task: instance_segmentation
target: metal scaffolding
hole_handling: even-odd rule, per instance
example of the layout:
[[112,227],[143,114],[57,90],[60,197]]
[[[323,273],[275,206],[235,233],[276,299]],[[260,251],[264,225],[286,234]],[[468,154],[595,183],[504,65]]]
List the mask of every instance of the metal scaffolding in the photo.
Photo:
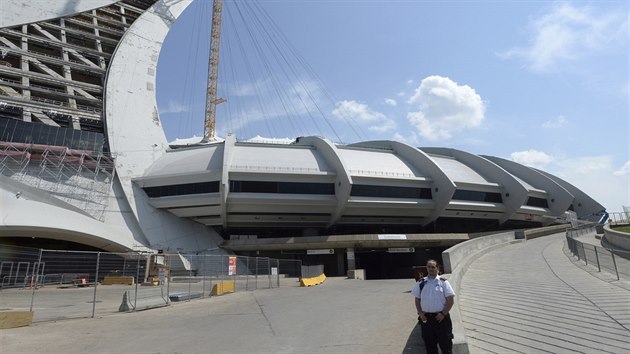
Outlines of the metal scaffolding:
[[46,191],[55,197],[85,211],[95,219],[103,221],[105,209],[107,205],[113,179],[115,174],[114,159],[110,154],[100,153],[84,150],[75,150],[64,147],[20,143],[0,142],[0,174],[23,184]]

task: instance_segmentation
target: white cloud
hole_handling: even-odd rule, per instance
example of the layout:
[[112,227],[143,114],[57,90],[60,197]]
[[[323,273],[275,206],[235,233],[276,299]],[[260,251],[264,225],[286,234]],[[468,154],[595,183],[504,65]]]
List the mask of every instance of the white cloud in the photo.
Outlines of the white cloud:
[[160,115],[161,114],[166,114],[177,113],[188,112],[191,110],[191,106],[179,103],[180,102],[169,101],[167,107],[163,108],[159,108]]
[[428,140],[435,141],[441,139],[449,139],[454,132],[481,125],[484,119],[485,105],[480,96],[468,85],[460,85],[446,77],[431,76],[422,80],[414,95],[409,100],[409,104],[418,106],[419,110],[415,112],[409,112],[407,116],[410,123],[417,128],[421,136]]
[[367,105],[350,100],[351,101],[345,100],[336,103],[336,107],[332,112],[333,116],[340,119],[349,120],[358,123],[365,123],[369,124],[368,129],[372,131],[380,132],[384,132],[392,130],[396,128],[396,123],[392,120],[388,118],[383,114],[379,112],[371,110]]
[[543,167],[553,161],[554,159],[553,157],[543,152],[531,149],[526,151],[515,152],[511,154],[511,159],[516,162],[524,165],[536,168],[543,169]]
[[548,129],[559,128],[565,126],[568,122],[568,121],[564,116],[560,115],[554,120],[547,121],[542,124],[542,127]]
[[502,58],[507,59],[513,58],[523,60],[530,69],[542,72],[558,68],[567,63],[598,52],[613,46],[627,35],[627,14],[622,12],[598,12],[590,6],[575,6],[569,3],[556,3],[548,13],[530,22],[531,37],[529,46],[515,47],[498,55]]
[[385,103],[390,106],[394,107],[397,106],[397,101],[393,99],[387,98],[386,100],[385,98]]
[[630,161],[627,161],[623,166],[613,173],[614,175],[619,176],[630,176]]
[[407,85],[411,85],[410,86],[414,84],[414,80],[411,79],[407,81]]
[[[622,205],[630,205],[630,174],[623,175],[614,170],[612,156],[605,156],[588,156],[561,160],[551,166],[549,172],[565,180],[578,188],[604,206],[609,212],[620,211]],[[630,161],[622,167],[621,172],[630,165]]]
[[612,157],[607,155],[597,156],[585,156],[573,158],[565,158],[557,159],[543,152],[530,149],[531,150],[512,153],[512,160],[519,163],[540,169],[558,177],[573,185],[601,204],[609,211],[619,211],[622,205],[630,205],[630,161],[626,162],[619,170],[615,171]]

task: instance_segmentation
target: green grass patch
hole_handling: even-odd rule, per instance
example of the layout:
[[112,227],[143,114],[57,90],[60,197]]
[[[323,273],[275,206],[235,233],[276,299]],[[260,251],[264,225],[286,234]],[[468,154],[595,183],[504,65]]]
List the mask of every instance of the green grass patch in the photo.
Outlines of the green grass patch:
[[630,226],[622,226],[620,227],[613,227],[612,229],[616,231],[628,233],[630,233]]

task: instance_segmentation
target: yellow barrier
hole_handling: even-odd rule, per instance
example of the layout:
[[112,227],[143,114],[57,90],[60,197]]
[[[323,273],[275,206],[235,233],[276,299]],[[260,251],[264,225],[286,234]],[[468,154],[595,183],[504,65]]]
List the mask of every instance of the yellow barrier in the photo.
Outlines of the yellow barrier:
[[105,276],[102,283],[104,285],[122,284],[129,285],[133,285],[134,283],[134,277],[132,276]]
[[222,295],[227,293],[231,293],[235,292],[235,282],[234,280],[230,280],[228,281],[223,281],[219,283],[214,284],[212,290],[211,294],[214,295]]
[[33,311],[0,311],[0,329],[6,329],[19,327],[30,326],[32,322],[33,315]]
[[300,286],[304,287],[307,286],[311,286],[318,285],[322,283],[326,280],[326,278],[325,274],[318,275],[320,276],[309,278],[300,278]]

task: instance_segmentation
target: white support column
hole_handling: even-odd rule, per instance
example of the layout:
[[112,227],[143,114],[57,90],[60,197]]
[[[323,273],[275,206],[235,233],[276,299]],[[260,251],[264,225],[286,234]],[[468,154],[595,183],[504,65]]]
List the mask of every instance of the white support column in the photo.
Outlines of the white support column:
[[354,270],[356,269],[356,265],[354,248],[347,248],[346,253],[347,260],[348,266],[348,270]]

